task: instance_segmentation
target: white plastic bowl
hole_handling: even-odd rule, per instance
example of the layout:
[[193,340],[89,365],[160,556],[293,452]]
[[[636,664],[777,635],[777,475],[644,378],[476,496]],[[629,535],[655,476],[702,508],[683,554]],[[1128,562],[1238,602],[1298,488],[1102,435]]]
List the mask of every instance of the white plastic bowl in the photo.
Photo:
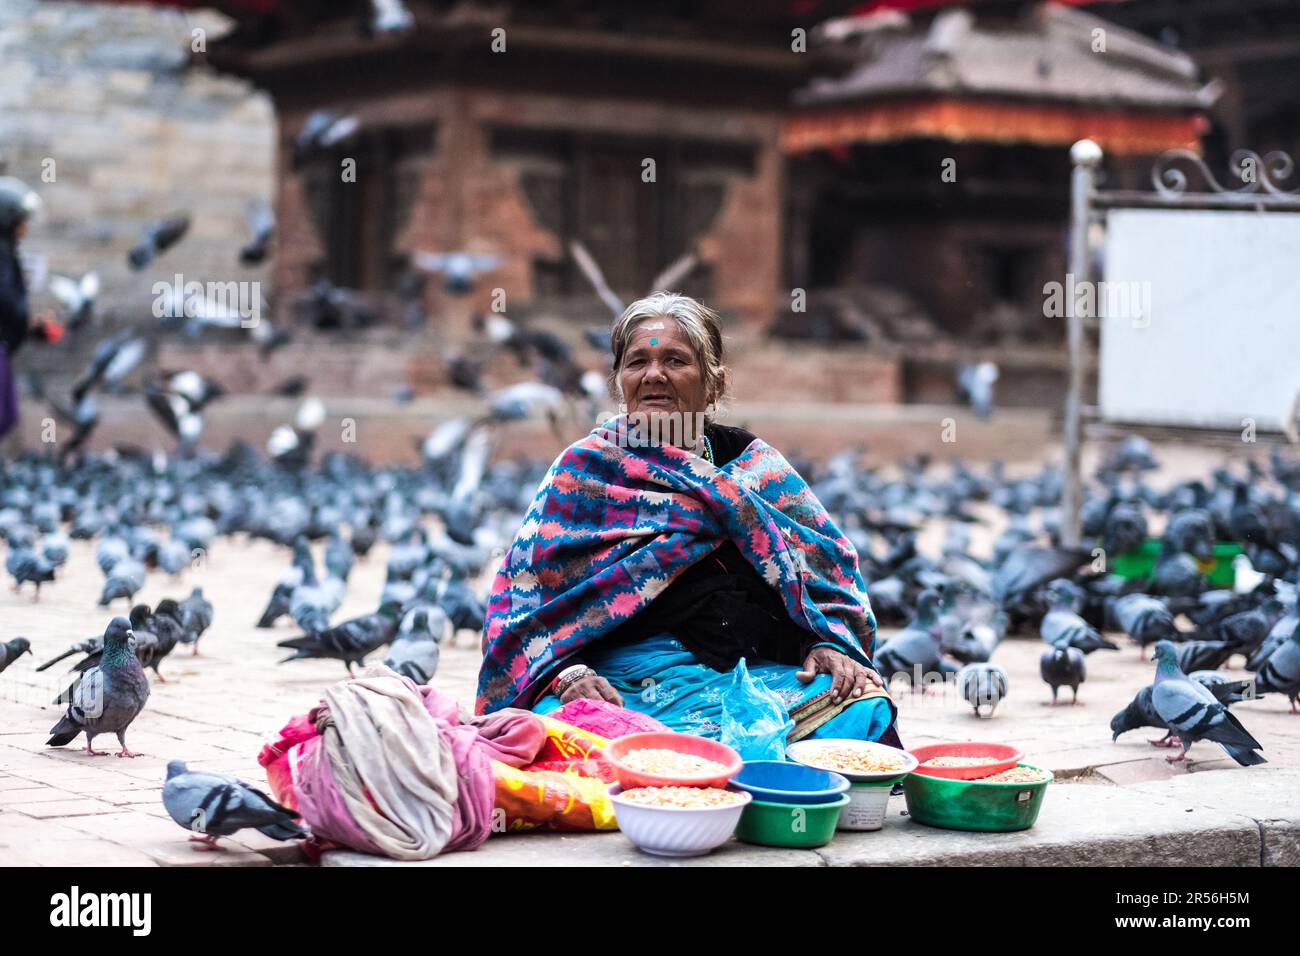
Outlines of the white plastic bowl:
[[[843,738],[819,738],[799,741],[788,746],[787,751],[789,758],[797,762],[821,769],[833,770],[855,783],[880,783],[899,780],[915,770],[918,764],[916,757],[909,753],[877,742]],[[816,757],[818,751],[825,748],[844,748],[878,753],[883,752],[895,758],[903,758],[904,764],[903,769],[872,773],[860,773],[837,769],[818,763]]]
[[743,799],[731,805],[701,808],[663,807],[639,803],[621,798],[623,787],[613,783],[608,789],[619,828],[639,849],[652,855],[670,857],[687,857],[703,855],[729,841],[746,806],[753,798],[748,792],[734,791]]
[[876,831],[882,828],[893,784],[916,769],[918,761],[914,755],[877,742],[848,739],[805,739],[788,746],[787,755],[794,761],[822,769],[831,769],[818,764],[816,756],[819,748],[834,747],[875,752],[887,751],[889,756],[900,757],[905,761],[904,769],[874,773],[856,773],[843,770],[834,770],[850,780],[850,801],[841,814],[836,829],[854,831]]

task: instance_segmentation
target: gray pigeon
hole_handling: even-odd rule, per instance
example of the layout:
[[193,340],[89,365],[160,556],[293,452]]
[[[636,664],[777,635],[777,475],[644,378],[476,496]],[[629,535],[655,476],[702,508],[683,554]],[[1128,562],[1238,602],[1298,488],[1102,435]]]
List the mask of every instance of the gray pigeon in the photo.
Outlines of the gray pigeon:
[[1078,686],[1086,680],[1086,666],[1084,652],[1070,644],[1068,637],[1062,636],[1052,648],[1044,651],[1040,658],[1040,676],[1052,688],[1052,705],[1056,706],[1058,690],[1062,686],[1069,686],[1073,692],[1072,705],[1077,703]]
[[991,707],[987,716],[991,717],[999,703],[1008,695],[1008,679],[1006,671],[1000,666],[984,662],[968,664],[958,674],[958,690],[961,695],[973,708],[977,717],[982,716],[980,708],[984,705]]
[[1164,724],[1152,705],[1152,687],[1148,685],[1139,690],[1133,701],[1113,717],[1110,723],[1113,741],[1125,732],[1143,727],[1149,727],[1166,730],[1166,737],[1148,742],[1156,746],[1172,746],[1173,735]]
[[1237,645],[1227,641],[1215,641],[1189,640],[1175,645],[1175,658],[1180,669],[1185,673],[1196,671],[1217,669],[1227,661],[1237,650]]
[[[1170,747],[1179,745],[1179,739],[1163,722],[1154,709],[1152,702],[1153,687],[1149,685],[1142,688],[1128,706],[1113,717],[1110,724],[1114,741],[1122,733],[1142,727],[1149,727],[1166,730],[1166,737],[1148,741],[1155,746]],[[1218,672],[1200,671],[1189,675],[1190,679],[1202,684],[1220,702],[1226,706],[1257,697],[1251,680],[1230,681]]]
[[362,662],[367,655],[392,640],[397,631],[401,605],[386,602],[374,613],[355,618],[315,633],[281,641],[276,646],[295,650],[294,654],[282,659],[280,663],[301,659],[330,658],[343,660],[350,674],[354,664]]
[[1300,713],[1297,707],[1297,700],[1300,696],[1300,626],[1296,627],[1288,641],[1276,649],[1261,665],[1256,675],[1255,685],[1258,691],[1275,691],[1287,695],[1290,702],[1290,713],[1295,714]]
[[39,600],[41,584],[55,581],[55,564],[47,558],[28,547],[13,547],[6,560],[6,569],[15,581],[14,588],[16,592],[23,583],[32,582],[35,586],[34,600]]
[[119,616],[112,619],[104,633],[104,649],[98,665],[88,671],[77,685],[65,715],[51,730],[47,746],[60,746],[68,744],[84,731],[87,736],[86,750],[91,756],[105,755],[92,749],[94,737],[103,733],[115,733],[121,745],[120,757],[138,756],[127,748],[125,737],[126,730],[142,710],[150,692],[149,684],[142,667],[131,646],[133,634],[127,619]]
[[1044,642],[1056,646],[1062,639],[1085,654],[1100,649],[1118,650],[1118,646],[1104,637],[1075,612],[1081,595],[1077,587],[1067,580],[1057,579],[1048,588],[1051,610],[1044,616],[1041,626],[1041,637]]
[[1163,601],[1143,593],[1132,593],[1106,600],[1105,604],[1108,626],[1122,630],[1139,645],[1139,654],[1144,657],[1145,648],[1161,639],[1176,641],[1182,637],[1175,625],[1173,615]]
[[[402,629],[392,644],[384,664],[399,674],[409,678],[418,685],[427,684],[435,674],[438,665],[440,653],[439,642],[447,626],[446,615],[436,607],[431,610],[426,608],[416,608],[409,616],[409,629],[404,620]],[[430,628],[431,613],[441,623],[437,629]]]
[[99,601],[99,607],[106,607],[113,599],[124,598],[131,601],[136,593],[144,587],[147,571],[143,563],[133,558],[127,557],[116,562],[108,573]]
[[23,637],[19,637],[0,644],[0,674],[24,653],[31,653],[29,640]]
[[940,598],[937,592],[928,590],[919,594],[916,618],[909,626],[891,637],[878,647],[873,655],[873,663],[887,682],[897,674],[907,674],[912,681],[915,690],[918,685],[918,674],[923,681],[927,674],[956,672],[955,666],[942,660],[940,642],[933,632],[937,626]]
[[179,603],[180,621],[184,632],[180,639],[181,643],[190,644],[193,656],[198,654],[198,640],[211,625],[213,617],[213,605],[205,598],[201,587],[195,587],[189,596]]
[[1248,766],[1266,763],[1265,759],[1257,753],[1262,747],[1245,729],[1237,718],[1203,685],[1188,678],[1179,667],[1173,643],[1161,640],[1156,645],[1157,672],[1152,692],[1152,709],[1167,728],[1178,736],[1182,749],[1179,755],[1166,758],[1171,762],[1185,760],[1187,752],[1193,742],[1203,739],[1217,742],[1239,765]]
[[209,771],[190,771],[182,760],[171,760],[167,766],[167,776],[162,795],[164,808],[177,824],[195,834],[190,838],[197,850],[219,849],[217,839],[252,827],[264,835],[282,841],[308,837],[308,832],[295,821],[299,816],[297,812],[277,803],[264,793],[228,774]]

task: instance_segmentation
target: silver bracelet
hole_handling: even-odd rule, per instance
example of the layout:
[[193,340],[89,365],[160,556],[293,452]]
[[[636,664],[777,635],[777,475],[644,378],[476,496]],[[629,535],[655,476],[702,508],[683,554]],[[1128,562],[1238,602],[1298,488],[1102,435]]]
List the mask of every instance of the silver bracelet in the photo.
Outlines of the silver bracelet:
[[563,669],[552,683],[552,689],[556,696],[561,696],[576,682],[589,676],[596,676],[595,670],[584,664],[576,664]]

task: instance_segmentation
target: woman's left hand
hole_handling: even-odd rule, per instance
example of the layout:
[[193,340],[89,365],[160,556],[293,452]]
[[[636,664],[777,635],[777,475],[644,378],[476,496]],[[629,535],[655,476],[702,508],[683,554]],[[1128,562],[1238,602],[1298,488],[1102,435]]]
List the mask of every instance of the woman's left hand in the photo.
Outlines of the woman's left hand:
[[839,650],[827,647],[816,647],[811,650],[803,664],[803,669],[796,673],[796,678],[804,683],[811,682],[818,673],[832,676],[832,702],[836,704],[846,697],[861,697],[873,684],[877,687],[883,687],[883,681],[878,673],[854,660]]

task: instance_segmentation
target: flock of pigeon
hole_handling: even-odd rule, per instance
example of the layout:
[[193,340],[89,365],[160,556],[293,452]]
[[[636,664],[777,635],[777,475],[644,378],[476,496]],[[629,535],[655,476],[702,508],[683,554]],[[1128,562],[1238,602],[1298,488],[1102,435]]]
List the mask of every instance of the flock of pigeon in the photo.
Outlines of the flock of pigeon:
[[[990,715],[1010,691],[1006,671],[992,660],[1007,633],[1037,631],[1045,645],[1040,670],[1054,702],[1061,686],[1077,694],[1086,679],[1086,655],[1119,649],[1102,631],[1122,632],[1140,649],[1155,647],[1156,675],[1110,723],[1113,736],[1146,726],[1166,732],[1159,745],[1180,746],[1179,761],[1196,740],[1214,741],[1241,765],[1263,763],[1259,745],[1229,707],[1270,692],[1300,698],[1300,618],[1296,603],[1300,545],[1300,465],[1274,454],[1268,473],[1252,462],[1241,476],[1219,469],[1208,484],[1189,480],[1159,492],[1142,479],[1154,463],[1144,442],[1130,438],[1103,466],[1084,513],[1085,548],[1058,545],[1061,474],[1050,466],[1029,477],[1009,478],[997,463],[979,472],[959,462],[942,478],[923,460],[907,463],[897,478],[859,467],[852,451],[821,464],[791,456],[858,550],[877,618],[901,629],[877,645],[876,665],[891,683],[905,677],[916,687],[951,676],[978,716]],[[491,461],[493,422],[462,420],[442,425],[426,443],[420,465],[379,467],[340,453],[325,454],[318,465],[287,465],[238,442],[223,454],[197,449],[185,457],[114,451],[67,461],[34,454],[0,465],[0,534],[8,543],[7,569],[17,587],[54,583],[73,539],[92,540],[104,580],[99,606],[130,605],[150,574],[177,574],[234,535],[268,539],[288,550],[288,568],[272,589],[257,625],[267,629],[288,618],[301,633],[277,643],[288,652],[282,662],[326,657],[351,667],[384,650],[386,665],[422,684],[437,671],[440,643],[462,629],[481,632],[486,608],[478,586],[515,533],[545,469],[545,462]],[[127,757],[126,731],[147,705],[149,669],[161,681],[160,663],[181,644],[197,650],[215,611],[197,587],[186,598],[130,607],[129,617],[113,616],[102,635],[74,645],[39,669],[81,654],[56,702],[68,706],[47,744],[60,747],[85,733],[88,754],[97,735],[115,733]],[[269,834],[300,835],[290,811],[230,776],[187,771],[179,762],[168,767],[167,808],[187,828],[202,814],[201,849],[232,826],[260,826]],[[388,546],[386,581],[375,611],[336,623],[354,563],[382,539]],[[1159,555],[1148,578],[1126,578],[1110,573],[1097,556],[1124,553],[1142,545],[1156,520],[1163,520]],[[1240,542],[1235,588],[1213,589],[1200,571],[1216,541]],[[969,553],[976,502],[998,507],[1008,518],[987,559]],[[934,519],[947,524],[938,559],[917,551],[919,529]],[[31,647],[29,640],[18,636],[0,645],[0,672]],[[1219,669],[1239,656],[1255,679],[1230,682]]]
[[[77,643],[36,669],[42,672],[71,657],[78,656],[54,701],[67,709],[51,731],[48,746],[67,745],[84,733],[88,755],[98,735],[117,735],[122,757],[135,756],[126,743],[127,730],[145,709],[150,689],[146,669],[163,682],[162,663],[181,644],[198,654],[200,640],[212,625],[214,609],[199,587],[182,599],[163,598],[155,607],[132,603],[150,575],[177,577],[235,534],[283,545],[292,557],[271,591],[256,626],[271,629],[286,619],[301,632],[277,643],[288,652],[283,661],[317,658],[338,659],[350,668],[383,647],[387,666],[423,685],[437,672],[440,642],[461,629],[481,632],[486,608],[474,584],[508,544],[545,472],[545,463],[489,462],[493,424],[464,421],[440,430],[418,467],[377,468],[338,453],[325,454],[317,468],[263,458],[253,447],[237,443],[222,455],[200,449],[185,457],[120,450],[78,457],[75,463],[33,453],[0,465],[0,534],[8,543],[6,566],[16,590],[31,585],[33,600],[56,581],[75,539],[91,541],[104,579],[97,606],[129,608],[129,616],[113,616],[101,635]],[[354,564],[382,540],[389,544],[386,579],[377,610],[349,620],[335,621]],[[236,788],[240,798],[205,805],[205,835],[220,835],[223,814],[257,805],[273,815],[288,812],[231,777],[222,785]],[[32,648],[27,637],[0,642],[0,672]],[[196,781],[213,779],[172,768],[167,793],[180,787],[190,800]],[[292,831],[280,819],[267,825],[278,834]],[[311,543],[320,542],[321,564],[318,568]]]
[[[1009,692],[1007,672],[991,660],[1007,633],[1036,630],[1045,644],[1039,670],[1055,705],[1059,688],[1070,687],[1075,701],[1086,678],[1088,654],[1120,650],[1102,631],[1123,632],[1141,651],[1154,646],[1155,677],[1111,723],[1112,736],[1147,726],[1167,733],[1156,745],[1182,747],[1169,761],[1183,760],[1193,741],[1212,740],[1241,765],[1262,764],[1261,747],[1228,707],[1270,692],[1287,695],[1294,715],[1300,691],[1300,618],[1296,600],[1300,571],[1300,465],[1273,453],[1269,475],[1252,459],[1244,476],[1219,468],[1209,484],[1194,479],[1157,492],[1141,476],[1157,466],[1147,442],[1131,436],[1098,471],[1098,489],[1083,507],[1083,548],[1059,546],[1061,475],[1049,466],[1033,477],[1008,482],[998,470],[980,476],[958,463],[950,480],[927,481],[918,467],[900,481],[884,481],[832,460],[829,476],[813,487],[832,508],[838,508],[862,557],[873,606],[882,623],[905,626],[877,647],[875,663],[888,680],[904,675],[914,688],[951,678],[978,715],[992,713]],[[970,502],[989,501],[1007,512],[1007,527],[994,543],[991,560],[979,561],[969,553]],[[1111,558],[1139,550],[1157,519],[1164,519],[1158,554],[1149,575],[1129,578],[1107,571]],[[1215,542],[1237,542],[1233,588],[1212,588],[1202,571],[1215,557]],[[941,559],[932,561],[916,551],[916,533],[922,519],[948,518]],[[1219,670],[1238,658],[1255,678],[1230,682]],[[878,534],[892,542],[881,558],[873,546]]]

